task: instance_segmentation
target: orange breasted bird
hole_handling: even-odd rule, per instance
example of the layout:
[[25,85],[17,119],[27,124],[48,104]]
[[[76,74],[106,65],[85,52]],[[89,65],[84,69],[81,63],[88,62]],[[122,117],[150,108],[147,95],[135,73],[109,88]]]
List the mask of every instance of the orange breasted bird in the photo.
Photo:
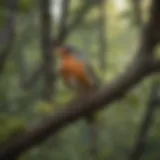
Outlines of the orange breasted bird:
[[[92,67],[89,63],[85,58],[83,53],[76,48],[72,46],[61,46],[58,53],[60,56],[60,62],[61,60],[60,67],[60,71],[59,69],[60,74],[64,81],[66,85],[75,91],[76,89],[76,93],[79,95],[83,95],[86,93],[92,92],[98,88],[100,84],[100,81],[96,75]],[[90,129],[91,135],[91,141],[94,141],[95,141],[96,130],[95,127],[95,118],[93,114],[86,116],[86,119]],[[92,153],[95,154],[94,152],[96,152],[96,147],[93,147],[95,143],[93,142],[92,142]]]

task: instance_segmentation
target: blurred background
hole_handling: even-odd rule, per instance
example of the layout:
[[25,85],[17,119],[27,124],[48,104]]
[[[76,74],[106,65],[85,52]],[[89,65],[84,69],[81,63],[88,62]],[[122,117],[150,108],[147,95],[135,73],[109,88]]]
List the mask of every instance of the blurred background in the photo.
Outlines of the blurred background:
[[[148,20],[148,16],[151,0],[55,0],[46,0],[46,3],[41,0],[1,0],[0,5],[0,141],[3,141],[16,132],[30,126],[35,125],[35,121],[40,121],[49,114],[53,113],[68,102],[74,95],[63,83],[60,77],[52,76],[50,83],[50,91],[43,88],[48,86],[44,82],[45,71],[43,65],[51,64],[54,73],[58,65],[58,61],[54,55],[54,46],[47,52],[47,42],[53,40],[62,44],[70,44],[82,50],[89,61],[93,66],[96,73],[102,81],[102,85],[114,79],[117,74],[121,73],[132,59],[139,44],[139,36],[144,23]],[[98,139],[98,150],[99,160],[121,160],[128,159],[129,153],[133,149],[143,117],[146,113],[151,85],[153,80],[149,78],[136,87],[122,100],[116,103],[112,107],[105,109],[98,113],[99,134]],[[84,119],[70,125],[62,130],[55,136],[21,156],[21,160],[42,160],[44,159],[49,160],[53,159],[60,160],[91,160],[88,150],[88,139],[86,135],[86,125]],[[160,123],[160,111],[157,109],[154,115],[154,120],[149,132],[147,143],[142,160],[160,160],[160,131],[159,127]],[[49,52],[53,53],[53,60],[49,61],[44,55]]]

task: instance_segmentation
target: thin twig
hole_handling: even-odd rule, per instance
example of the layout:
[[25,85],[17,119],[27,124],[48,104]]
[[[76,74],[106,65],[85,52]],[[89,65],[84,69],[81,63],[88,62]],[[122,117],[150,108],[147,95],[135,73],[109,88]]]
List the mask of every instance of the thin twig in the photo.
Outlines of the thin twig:
[[135,147],[129,158],[131,160],[139,160],[142,156],[144,152],[144,151],[147,141],[148,134],[149,130],[152,126],[154,118],[154,114],[156,110],[157,100],[154,98],[157,97],[158,91],[159,87],[160,89],[160,84],[153,84],[149,98],[149,100],[147,106],[147,110],[141,125],[138,137],[137,138]]

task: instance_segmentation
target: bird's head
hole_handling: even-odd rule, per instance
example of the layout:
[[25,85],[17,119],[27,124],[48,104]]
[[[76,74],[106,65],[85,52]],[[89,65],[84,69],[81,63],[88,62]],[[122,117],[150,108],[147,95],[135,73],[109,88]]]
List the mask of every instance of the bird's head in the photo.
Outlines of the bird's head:
[[59,48],[58,46],[57,55],[59,55],[60,57],[73,56],[76,51],[75,50],[72,46],[60,46]]
[[79,58],[83,55],[82,52],[75,47],[70,45],[66,45],[58,47],[57,52],[56,51],[57,55],[59,55],[60,57],[64,57],[73,56]]

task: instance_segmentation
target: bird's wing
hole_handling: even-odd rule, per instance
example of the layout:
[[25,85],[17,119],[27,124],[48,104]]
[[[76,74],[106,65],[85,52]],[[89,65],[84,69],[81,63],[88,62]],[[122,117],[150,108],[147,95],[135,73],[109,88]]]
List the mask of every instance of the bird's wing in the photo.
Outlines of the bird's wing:
[[86,63],[85,62],[86,73],[90,79],[92,84],[94,85],[92,86],[96,89],[98,89],[100,87],[100,83],[101,83],[100,79],[96,74],[94,71],[92,66],[90,65],[92,64]]
[[87,54],[83,52],[78,50],[78,48],[76,51],[76,49],[72,52],[74,52],[73,55],[75,56],[85,65],[86,73],[91,81],[91,84],[92,82],[94,88],[99,88],[99,87],[101,83],[100,79],[96,74],[94,71],[92,66],[87,59],[88,59],[87,56]]

